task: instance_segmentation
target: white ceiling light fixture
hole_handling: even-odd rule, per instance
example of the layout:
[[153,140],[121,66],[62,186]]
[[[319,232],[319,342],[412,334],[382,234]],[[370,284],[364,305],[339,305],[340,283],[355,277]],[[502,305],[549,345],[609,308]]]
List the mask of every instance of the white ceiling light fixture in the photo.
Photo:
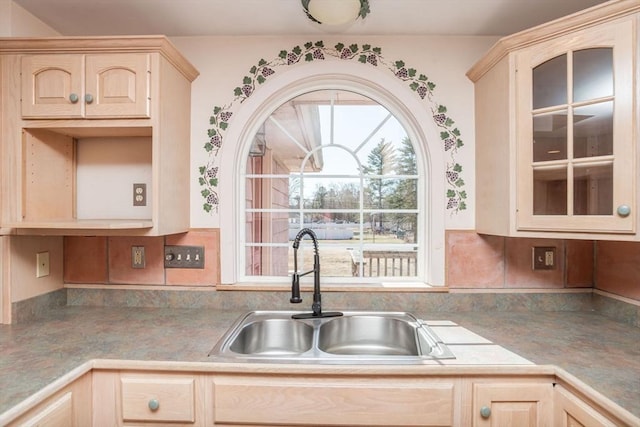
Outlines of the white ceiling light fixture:
[[369,0],[301,0],[303,8],[307,16],[310,20],[319,24],[335,27],[345,26],[354,22],[360,17],[364,19],[370,11]]

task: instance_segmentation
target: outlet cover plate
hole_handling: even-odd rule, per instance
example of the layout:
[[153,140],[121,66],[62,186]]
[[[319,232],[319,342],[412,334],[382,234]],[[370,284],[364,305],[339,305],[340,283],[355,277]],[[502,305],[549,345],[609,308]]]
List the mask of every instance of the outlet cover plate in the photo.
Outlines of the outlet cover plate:
[[36,277],[38,278],[48,276],[50,273],[50,254],[47,250],[47,252],[41,252],[36,254]]
[[133,183],[133,206],[147,206],[147,189],[145,183]]
[[556,247],[533,247],[532,252],[532,266],[533,270],[551,270],[556,268]]
[[135,269],[144,269],[146,265],[145,252],[145,246],[131,246],[131,267]]

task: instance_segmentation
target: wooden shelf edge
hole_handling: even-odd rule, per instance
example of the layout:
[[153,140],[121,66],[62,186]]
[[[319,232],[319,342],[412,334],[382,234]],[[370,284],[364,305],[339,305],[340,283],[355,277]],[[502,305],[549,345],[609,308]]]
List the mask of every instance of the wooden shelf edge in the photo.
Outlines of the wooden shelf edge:
[[17,229],[78,229],[97,230],[142,229],[152,228],[154,225],[152,220],[145,220],[127,219],[121,220],[79,220],[57,221],[47,221],[23,222],[7,223],[2,225],[3,227]]

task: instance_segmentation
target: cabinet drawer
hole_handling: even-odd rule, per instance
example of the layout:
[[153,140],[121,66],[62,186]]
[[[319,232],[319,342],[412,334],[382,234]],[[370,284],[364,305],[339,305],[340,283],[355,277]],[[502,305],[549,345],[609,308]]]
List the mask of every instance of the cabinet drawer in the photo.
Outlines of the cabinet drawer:
[[123,421],[183,422],[195,423],[195,378],[188,376],[156,376],[152,378],[148,376],[121,376]]
[[319,378],[313,380],[297,379],[277,380],[258,377],[215,377],[214,382],[214,423],[246,424],[253,425],[262,423],[308,425],[360,425],[367,426],[390,425],[417,426],[453,426],[454,385],[452,381],[432,381],[426,382],[407,380],[378,380],[374,378],[344,380]]

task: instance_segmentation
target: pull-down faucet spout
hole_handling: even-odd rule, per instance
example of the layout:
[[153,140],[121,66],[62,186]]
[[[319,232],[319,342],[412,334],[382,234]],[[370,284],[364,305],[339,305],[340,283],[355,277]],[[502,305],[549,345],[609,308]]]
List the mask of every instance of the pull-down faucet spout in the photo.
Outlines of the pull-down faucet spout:
[[[323,313],[321,306],[320,277],[320,266],[318,242],[317,237],[311,229],[307,228],[303,228],[296,236],[293,243],[294,255],[294,271],[292,275],[292,294],[290,300],[291,303],[301,303],[302,299],[300,295],[300,286],[299,281],[301,277],[314,272],[314,288],[312,308],[312,313],[302,313],[291,316],[296,319],[319,317],[335,317],[343,315],[339,312],[331,312]],[[301,240],[306,234],[311,238],[314,248],[314,258],[313,269],[303,273],[298,273],[297,258],[297,252]]]

